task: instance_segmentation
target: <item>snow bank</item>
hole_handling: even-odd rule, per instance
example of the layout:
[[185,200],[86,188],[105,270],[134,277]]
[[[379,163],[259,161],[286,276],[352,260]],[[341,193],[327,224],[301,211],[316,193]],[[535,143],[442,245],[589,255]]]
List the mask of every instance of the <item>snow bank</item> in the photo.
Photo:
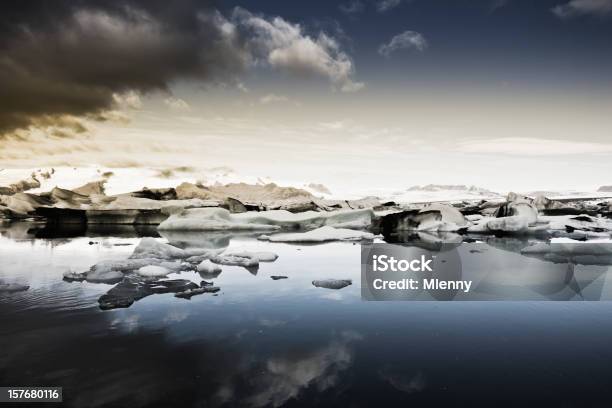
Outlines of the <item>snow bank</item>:
[[308,232],[292,233],[284,233],[272,235],[263,235],[259,237],[260,240],[264,240],[272,242],[301,242],[306,243],[310,242],[314,243],[318,242],[339,241],[371,240],[375,238],[374,234],[367,232],[349,229],[336,228],[328,226],[325,226]]
[[223,208],[198,208],[189,209],[173,214],[166,220],[159,225],[158,230],[206,230],[210,231],[229,230],[237,230],[270,231],[282,229],[293,229],[304,230],[326,226],[333,226],[345,228],[362,228],[367,227],[371,224],[374,214],[371,209],[357,210],[347,210],[331,212],[321,212],[309,211],[301,213],[293,213],[283,210],[279,210],[233,214]]

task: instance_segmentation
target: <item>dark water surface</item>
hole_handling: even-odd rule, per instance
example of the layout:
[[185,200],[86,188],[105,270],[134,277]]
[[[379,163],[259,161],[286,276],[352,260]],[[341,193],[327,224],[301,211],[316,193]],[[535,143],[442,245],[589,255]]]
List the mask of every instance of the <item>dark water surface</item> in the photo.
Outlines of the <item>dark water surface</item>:
[[[62,281],[65,270],[83,271],[103,259],[126,259],[140,240],[135,233],[90,237],[37,238],[22,225],[4,229],[0,238],[0,280],[30,285],[27,291],[0,294],[0,386],[63,386],[64,406],[74,407],[343,406],[528,406],[583,407],[612,405],[612,302],[598,302],[364,302],[360,295],[360,245],[342,243],[302,246],[261,242],[249,236],[215,235],[185,238],[184,243],[208,239],[207,245],[271,251],[280,255],[275,263],[263,263],[255,275],[240,267],[225,266],[213,283],[221,288],[217,297],[207,293],[188,300],[175,298],[172,294],[155,294],[137,301],[130,308],[102,311],[96,301],[114,285]],[[312,286],[312,279],[352,279],[354,284],[337,291]],[[512,262],[517,253],[489,246],[508,268],[508,284],[512,284]],[[539,260],[544,274],[559,274],[559,281],[566,282],[565,269]],[[599,290],[607,290],[608,267],[598,272]],[[520,284],[537,287],[539,276],[522,276]],[[188,272],[169,276],[200,282],[199,274]],[[272,275],[285,275],[289,279],[273,280]],[[180,237],[159,237],[163,240],[180,241]],[[578,281],[584,268],[576,267]],[[567,293],[566,286],[561,285],[558,293]],[[555,298],[549,292],[543,298]]]

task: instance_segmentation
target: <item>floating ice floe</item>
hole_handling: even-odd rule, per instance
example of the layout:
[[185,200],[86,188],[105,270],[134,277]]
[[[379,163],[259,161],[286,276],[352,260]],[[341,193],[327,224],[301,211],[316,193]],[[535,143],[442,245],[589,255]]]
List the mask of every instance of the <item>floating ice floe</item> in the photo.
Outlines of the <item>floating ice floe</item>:
[[213,263],[208,259],[206,259],[201,262],[197,267],[197,271],[206,275],[209,275],[218,274],[222,272],[222,268],[219,266]]
[[306,230],[326,226],[333,226],[341,228],[362,228],[371,226],[374,213],[371,209],[351,210],[342,210],[330,212],[322,212],[308,211],[300,213],[293,213],[283,210],[278,210],[232,214],[227,210],[220,208],[199,208],[184,210],[173,214],[166,220],[159,225],[158,230],[208,230],[212,231],[225,230],[271,230],[287,229]]
[[149,266],[142,267],[138,269],[137,273],[142,276],[147,277],[160,277],[167,276],[170,272],[169,270],[161,266],[151,265],[147,265]]
[[[196,257],[201,261],[200,257],[209,256],[217,252],[213,250],[196,248],[183,249],[158,241],[153,238],[143,238],[132,254],[128,259],[120,260],[108,260],[102,261],[92,266],[89,271],[82,273],[67,272],[64,276],[66,280],[86,280],[90,282],[107,283],[115,283],[121,281],[125,275],[133,273],[144,274],[151,273],[143,276],[161,276],[162,269],[167,270],[165,275],[171,272],[177,272],[181,270],[183,266],[180,260]],[[155,269],[151,268],[143,269],[152,266],[160,269]],[[155,275],[156,270],[160,275]],[[141,268],[144,272],[140,272]]]
[[275,253],[267,251],[253,251],[255,252],[244,250],[238,250],[229,250],[223,253],[223,256],[234,256],[252,258],[256,258],[260,262],[274,262],[279,256]]
[[315,280],[311,283],[316,287],[331,289],[341,289],[352,284],[352,280],[348,279],[344,280],[332,279],[328,279],[324,280]]
[[343,228],[336,228],[328,226],[324,226],[307,232],[286,233],[282,233],[271,235],[262,235],[258,239],[273,242],[278,242],[315,243],[333,241],[348,241],[371,240],[375,238],[374,234],[368,232]]

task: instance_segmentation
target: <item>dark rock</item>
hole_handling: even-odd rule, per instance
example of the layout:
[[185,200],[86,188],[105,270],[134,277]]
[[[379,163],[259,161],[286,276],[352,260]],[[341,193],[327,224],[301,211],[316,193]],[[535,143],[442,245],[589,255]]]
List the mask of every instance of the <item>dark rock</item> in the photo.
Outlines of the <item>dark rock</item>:
[[133,197],[141,198],[145,198],[158,201],[175,200],[177,199],[177,194],[175,188],[168,188],[152,189],[144,188],[143,190],[135,192],[128,194]]
[[205,293],[215,293],[219,291],[221,289],[218,287],[210,286],[206,286],[204,287],[197,288],[193,289],[190,289],[180,292],[175,293],[174,296],[180,298],[189,299],[193,296],[198,295]]
[[289,278],[287,276],[273,275],[269,277],[271,277],[271,279],[276,280],[285,279]]
[[328,279],[326,280],[316,280],[312,281],[312,284],[316,287],[331,289],[341,289],[352,284],[352,280],[342,280],[332,279]]
[[154,281],[155,282],[146,281],[140,278],[134,277],[126,277],[119,283],[98,299],[99,307],[104,310],[108,310],[118,308],[125,308],[130,306],[136,301],[153,294],[174,293],[187,291],[193,289],[197,289],[198,285],[188,280],[181,279]]
[[234,198],[228,197],[227,197],[224,203],[227,207],[230,212],[233,213],[242,213],[247,212],[247,208],[246,207],[240,200]]
[[56,227],[60,225],[71,224],[78,224],[83,225],[87,223],[86,210],[60,208],[44,207],[40,207],[35,210],[36,215],[44,217],[46,220],[46,225],[49,227]]
[[158,209],[121,209],[117,210],[86,210],[86,222],[90,224],[143,225],[158,225],[169,217]]

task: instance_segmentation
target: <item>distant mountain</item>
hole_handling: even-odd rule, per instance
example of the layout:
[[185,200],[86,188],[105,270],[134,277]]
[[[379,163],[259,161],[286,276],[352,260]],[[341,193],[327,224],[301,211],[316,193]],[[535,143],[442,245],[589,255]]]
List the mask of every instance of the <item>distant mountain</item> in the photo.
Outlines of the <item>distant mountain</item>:
[[502,195],[484,188],[476,187],[478,186],[455,185],[427,184],[429,185],[415,186],[411,187],[403,191],[398,191],[384,197],[386,199],[401,203],[421,202],[477,200],[486,199],[503,199]]
[[473,194],[490,195],[499,195],[499,194],[486,189],[474,186],[460,185],[447,185],[430,184],[426,185],[409,187],[407,191],[437,192],[443,191],[466,192]]

